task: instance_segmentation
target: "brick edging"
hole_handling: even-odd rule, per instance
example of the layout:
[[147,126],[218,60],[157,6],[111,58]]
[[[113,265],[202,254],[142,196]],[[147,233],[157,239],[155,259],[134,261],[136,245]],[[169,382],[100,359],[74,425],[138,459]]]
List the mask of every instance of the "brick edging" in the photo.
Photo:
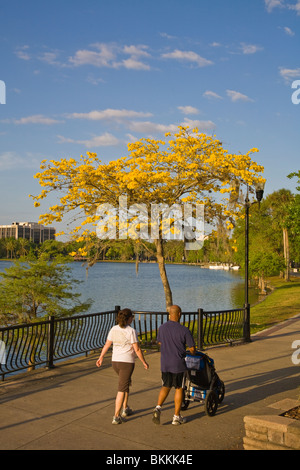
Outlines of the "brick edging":
[[273,416],[268,415],[264,416],[244,416],[244,422],[246,435],[243,439],[244,450],[300,450],[300,421],[282,416]]

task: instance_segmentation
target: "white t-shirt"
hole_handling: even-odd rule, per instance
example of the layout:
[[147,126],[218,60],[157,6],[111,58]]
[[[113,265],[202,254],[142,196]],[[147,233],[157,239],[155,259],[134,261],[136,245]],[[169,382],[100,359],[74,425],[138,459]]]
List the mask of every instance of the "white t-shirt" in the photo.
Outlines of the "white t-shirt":
[[112,361],[118,362],[122,362],[135,363],[135,353],[132,344],[138,342],[136,331],[128,325],[124,328],[122,328],[118,325],[115,325],[110,331],[107,338],[108,340],[113,342],[113,348]]

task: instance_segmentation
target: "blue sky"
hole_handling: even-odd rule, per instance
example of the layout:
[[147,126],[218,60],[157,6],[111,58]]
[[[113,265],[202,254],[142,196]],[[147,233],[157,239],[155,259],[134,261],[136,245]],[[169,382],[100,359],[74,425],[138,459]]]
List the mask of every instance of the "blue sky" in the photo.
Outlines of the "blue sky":
[[77,158],[89,151],[96,152],[104,162],[127,155],[127,143],[142,137],[164,138],[164,133],[183,124],[198,128],[210,135],[216,135],[230,152],[244,153],[254,146],[261,151],[253,158],[265,167],[266,194],[284,187],[295,191],[296,181],[287,179],[287,174],[300,169],[299,155],[300,143],[300,106],[292,103],[292,82],[300,79],[299,45],[300,27],[300,0],[294,0],[97,0],[42,0],[2,0],[0,6],[0,79],[6,84],[6,104],[0,104],[0,224],[9,224],[13,221],[36,221],[50,203],[35,209],[28,194],[38,194],[40,189],[33,177],[43,159]]

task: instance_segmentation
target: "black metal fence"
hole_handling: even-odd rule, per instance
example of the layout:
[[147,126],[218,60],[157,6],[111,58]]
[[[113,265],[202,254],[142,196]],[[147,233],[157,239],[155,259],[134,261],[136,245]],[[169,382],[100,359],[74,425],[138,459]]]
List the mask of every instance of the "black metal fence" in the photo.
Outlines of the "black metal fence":
[[[105,343],[109,331],[115,323],[117,313],[120,307],[106,312],[63,318],[49,317],[49,320],[32,323],[0,328],[0,374],[3,380],[6,375],[26,369],[31,370],[41,366],[52,368],[55,362],[73,356],[87,353],[102,348]],[[246,312],[244,308],[234,310],[210,312],[206,312],[199,308],[196,312],[182,312],[181,323],[189,328],[194,338],[198,349],[203,349],[208,346],[225,343],[231,343],[245,339],[244,329]],[[168,314],[164,312],[148,312],[134,311],[135,316],[132,326],[136,329],[140,343],[144,347],[157,347],[156,338],[160,325],[168,320]]]

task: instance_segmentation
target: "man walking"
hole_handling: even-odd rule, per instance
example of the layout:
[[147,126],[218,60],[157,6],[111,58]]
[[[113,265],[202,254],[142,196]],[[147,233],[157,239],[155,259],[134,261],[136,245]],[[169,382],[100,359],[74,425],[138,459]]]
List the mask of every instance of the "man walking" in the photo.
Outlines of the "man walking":
[[169,321],[161,325],[158,332],[157,340],[160,345],[161,355],[161,368],[163,385],[159,394],[157,405],[153,412],[152,421],[156,424],[160,424],[160,417],[162,406],[169,394],[172,387],[175,387],[174,405],[175,403],[175,412],[172,423],[174,425],[179,425],[185,423],[186,419],[182,417],[180,413],[183,397],[183,390],[182,385],[184,373],[187,369],[185,364],[186,348],[187,346],[193,356],[196,352],[194,340],[188,328],[179,323],[181,315],[181,307],[174,305],[169,308]]

